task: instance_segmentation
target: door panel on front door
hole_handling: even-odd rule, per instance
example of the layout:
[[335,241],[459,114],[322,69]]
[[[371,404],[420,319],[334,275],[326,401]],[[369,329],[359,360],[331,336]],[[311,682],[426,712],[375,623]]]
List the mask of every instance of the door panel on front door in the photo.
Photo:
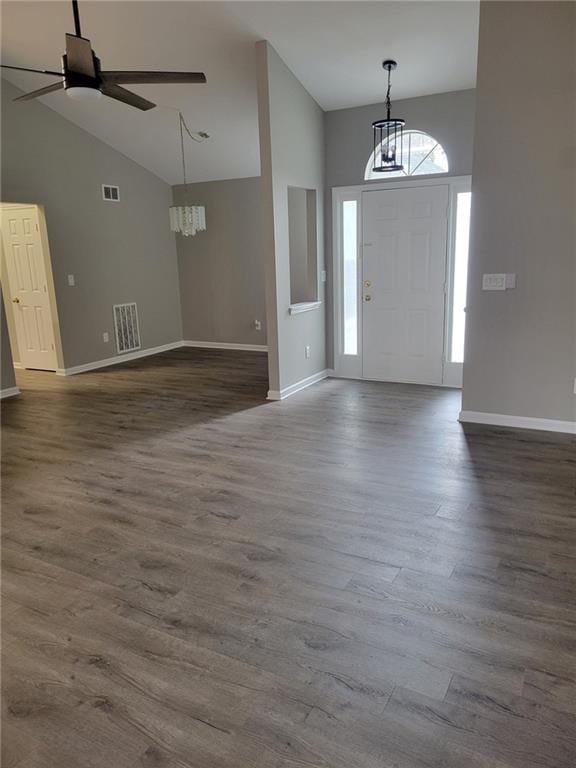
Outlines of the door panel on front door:
[[364,288],[363,315],[363,377],[373,379],[434,384],[442,383],[442,369],[444,330],[448,192],[448,186],[425,187],[363,192],[363,279],[372,285]]
[[50,302],[48,291],[46,270],[38,225],[38,215],[35,208],[23,208],[21,209],[3,209],[2,214],[2,232],[10,295],[12,303],[21,364],[25,367],[47,370],[55,370],[57,366]]

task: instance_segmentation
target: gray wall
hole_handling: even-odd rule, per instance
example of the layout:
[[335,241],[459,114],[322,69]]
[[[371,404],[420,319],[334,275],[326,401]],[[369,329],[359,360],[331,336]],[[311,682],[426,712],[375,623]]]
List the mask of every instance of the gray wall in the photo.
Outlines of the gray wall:
[[[45,207],[63,345],[64,365],[70,367],[116,355],[113,328],[112,304],[135,300],[138,304],[143,349],[182,339],[176,250],[174,238],[169,229],[168,211],[172,198],[171,188],[149,172],[38,102],[14,104],[11,99],[20,93],[14,86],[2,80],[2,202],[42,203]],[[107,203],[102,200],[101,183],[120,185],[121,203]],[[76,287],[67,287],[67,274],[75,274]],[[110,332],[110,343],[103,343],[103,331]]]
[[[558,2],[485,2],[481,4],[472,206],[471,248],[467,308],[467,332],[463,398],[464,410],[571,421],[575,417],[573,386],[575,351],[575,244],[574,229],[576,205],[575,44],[575,4]],[[482,274],[488,272],[517,272],[517,289],[504,292],[482,292]]]
[[14,371],[12,363],[12,357],[3,297],[0,292],[0,314],[1,336],[1,359],[0,382],[0,390],[10,389],[16,385]]
[[[334,111],[325,113],[326,157],[326,248],[328,271],[328,330],[327,337],[329,366],[333,367],[332,241],[332,188],[338,186],[352,186],[372,183],[364,181],[365,168],[373,148],[371,123],[385,115],[385,104],[376,104],[367,106]],[[474,136],[475,90],[465,90],[403,100],[394,102],[394,114],[406,119],[406,129],[421,130],[436,138],[444,147],[449,161],[449,176],[471,175],[472,171]]]
[[[469,175],[472,170],[475,100],[475,90],[465,90],[397,101],[393,103],[393,114],[406,120],[406,130],[420,130],[430,134],[442,144],[448,156],[450,176]],[[373,149],[371,123],[385,115],[385,104],[375,104],[367,106],[333,111],[325,113],[326,147],[326,182],[328,191],[335,186],[343,186],[364,184],[364,172],[369,157]]]
[[[241,179],[181,185],[173,188],[174,202],[178,204],[196,204],[206,206],[207,230],[192,237],[176,236],[179,266],[183,335],[186,340],[264,345],[266,341],[266,317],[263,261],[261,235],[261,177]],[[255,320],[261,320],[262,330],[258,332],[253,325]]]
[[[269,372],[270,390],[278,391],[325,369],[325,303],[320,309],[293,316],[289,315],[290,295],[290,278],[288,220],[288,186],[317,190],[317,230],[319,271],[323,268],[324,123],[322,110],[267,42],[262,41],[256,44],[259,102],[260,146],[261,155],[263,235],[268,316]],[[311,359],[305,359],[305,345],[311,346]],[[324,299],[324,285],[318,297]]]

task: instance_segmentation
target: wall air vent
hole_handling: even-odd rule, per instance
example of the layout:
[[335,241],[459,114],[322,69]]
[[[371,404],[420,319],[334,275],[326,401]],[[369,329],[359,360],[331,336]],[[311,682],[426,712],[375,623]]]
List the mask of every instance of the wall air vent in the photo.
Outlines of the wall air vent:
[[119,193],[119,188],[118,186],[102,184],[102,194],[103,200],[108,201],[117,202],[120,200]]
[[136,303],[127,303],[123,304],[114,305],[114,318],[117,348],[118,353],[124,353],[140,349],[141,345],[140,338],[138,316]]

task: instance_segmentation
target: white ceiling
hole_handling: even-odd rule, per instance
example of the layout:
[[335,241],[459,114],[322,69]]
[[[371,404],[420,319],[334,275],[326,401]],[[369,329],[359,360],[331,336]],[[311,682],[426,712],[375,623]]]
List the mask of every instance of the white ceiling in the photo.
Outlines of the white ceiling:
[[[402,98],[475,87],[478,22],[478,2],[361,2],[192,2],[99,0],[80,2],[82,30],[101,59],[104,69],[145,69],[202,70],[207,74],[208,85],[151,85],[132,88],[160,106],[145,113],[105,98],[95,103],[74,102],[61,92],[41,99],[47,105],[169,182],[182,183],[176,108],[182,111],[191,130],[206,130],[212,138],[203,144],[186,143],[189,180],[196,181],[258,175],[259,159],[254,42],[266,38],[323,108],[329,110],[383,101],[385,83],[381,60],[390,57],[400,61],[393,80],[393,97]],[[65,33],[74,31],[70,2],[6,0],[2,1],[2,62],[36,68],[59,69]],[[27,91],[53,82],[48,76],[3,71],[3,76]]]

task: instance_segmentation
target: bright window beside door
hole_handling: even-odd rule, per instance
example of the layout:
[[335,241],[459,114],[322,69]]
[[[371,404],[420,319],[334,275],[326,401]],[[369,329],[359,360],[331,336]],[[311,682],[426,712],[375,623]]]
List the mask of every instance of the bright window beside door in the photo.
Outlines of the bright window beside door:
[[358,355],[358,286],[357,233],[357,200],[343,201],[342,215],[343,229],[342,235],[343,239],[343,315],[343,354],[348,355]]
[[471,192],[458,192],[456,202],[456,225],[454,255],[454,270],[452,300],[452,319],[450,357],[450,362],[457,363],[462,363],[464,359],[465,315],[467,280],[471,199]]

